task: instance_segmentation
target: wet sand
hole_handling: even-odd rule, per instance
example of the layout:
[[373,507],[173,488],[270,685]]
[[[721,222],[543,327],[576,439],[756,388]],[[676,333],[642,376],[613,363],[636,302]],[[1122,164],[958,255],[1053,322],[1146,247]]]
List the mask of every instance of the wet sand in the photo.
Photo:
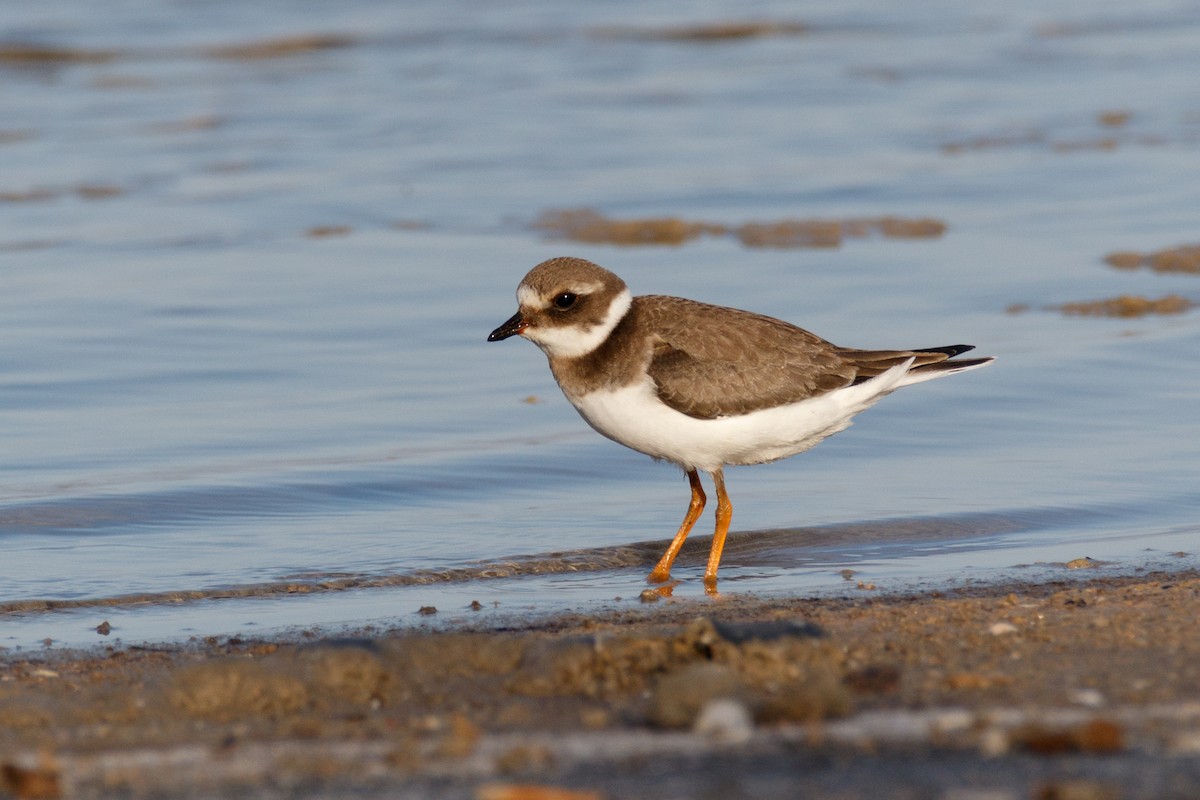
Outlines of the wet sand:
[[891,596],[849,588],[842,598],[664,600],[591,616],[571,614],[487,630],[486,614],[442,632],[376,631],[360,636],[272,641],[212,639],[180,646],[104,648],[93,652],[8,653],[0,664],[0,773],[9,794],[24,798],[142,796],[572,798],[675,797],[1103,798],[1200,796],[1200,638],[1196,621],[1200,573],[1185,571],[1030,584],[1010,584],[929,595]]

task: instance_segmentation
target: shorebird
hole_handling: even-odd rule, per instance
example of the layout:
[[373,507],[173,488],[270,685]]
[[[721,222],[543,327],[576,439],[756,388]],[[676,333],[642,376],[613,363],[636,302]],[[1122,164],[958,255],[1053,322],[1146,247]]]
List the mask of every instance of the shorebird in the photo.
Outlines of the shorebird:
[[988,365],[993,357],[955,359],[974,346],[959,345],[909,350],[868,350],[840,347],[792,324],[755,313],[669,296],[632,296],[622,278],[584,259],[561,257],[536,265],[517,286],[518,312],[488,335],[488,342],[519,335],[535,343],[547,355],[551,372],[568,400],[595,431],[638,452],[679,465],[687,474],[692,496],[680,529],[647,579],[654,584],[669,581],[671,566],[707,502],[698,471],[710,473],[717,496],[715,532],[704,576],[706,590],[715,591],[719,565],[732,514],[723,474],[724,466],[761,464],[798,454],[849,426],[854,416],[898,388]]

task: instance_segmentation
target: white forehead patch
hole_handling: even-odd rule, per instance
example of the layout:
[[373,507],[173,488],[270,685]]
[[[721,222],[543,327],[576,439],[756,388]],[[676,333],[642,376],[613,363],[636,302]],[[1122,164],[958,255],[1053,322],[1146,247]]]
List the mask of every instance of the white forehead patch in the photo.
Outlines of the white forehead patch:
[[523,336],[536,344],[550,357],[575,358],[588,354],[601,345],[628,311],[632,302],[632,297],[628,289],[624,289],[612,299],[603,319],[597,324],[585,326],[574,325],[546,327],[533,325],[523,331]]

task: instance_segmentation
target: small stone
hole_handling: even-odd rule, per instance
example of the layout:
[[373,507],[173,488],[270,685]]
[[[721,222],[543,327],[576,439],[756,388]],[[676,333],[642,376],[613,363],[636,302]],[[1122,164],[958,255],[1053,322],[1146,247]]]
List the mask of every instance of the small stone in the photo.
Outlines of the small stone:
[[1078,689],[1070,692],[1069,697],[1072,703],[1082,706],[1092,708],[1096,708],[1104,705],[1104,697],[1102,693],[1094,689]]
[[478,600],[474,600],[470,603],[469,607],[471,610],[476,611],[482,610],[483,606]]
[[1183,733],[1177,735],[1168,742],[1167,750],[1170,754],[1178,756],[1191,756],[1200,755],[1200,731],[1191,731]]
[[418,614],[428,616],[437,614],[438,612],[437,608],[433,606],[423,606],[418,609]]
[[106,620],[99,625],[95,629],[97,633],[104,636],[108,636],[111,631],[111,624]]
[[1011,748],[1008,734],[1000,727],[993,725],[984,730],[980,735],[978,740],[980,752],[986,757],[997,757],[1007,754]]
[[753,733],[754,726],[751,712],[742,701],[729,697],[720,697],[708,701],[700,711],[693,726],[693,732],[717,742],[728,744],[739,744],[748,741]]
[[652,588],[649,588],[642,591],[639,596],[640,603],[654,603],[661,600],[662,596],[658,591]]
[[1018,628],[1010,622],[997,622],[989,627],[989,633],[993,635],[1004,635],[1018,632]]

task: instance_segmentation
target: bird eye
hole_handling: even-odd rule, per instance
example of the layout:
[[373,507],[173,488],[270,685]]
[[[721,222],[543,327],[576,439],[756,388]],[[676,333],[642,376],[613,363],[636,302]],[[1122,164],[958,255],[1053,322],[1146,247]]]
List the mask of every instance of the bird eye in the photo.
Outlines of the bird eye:
[[553,303],[559,310],[566,310],[572,307],[578,299],[576,294],[569,292],[562,292],[554,298]]

